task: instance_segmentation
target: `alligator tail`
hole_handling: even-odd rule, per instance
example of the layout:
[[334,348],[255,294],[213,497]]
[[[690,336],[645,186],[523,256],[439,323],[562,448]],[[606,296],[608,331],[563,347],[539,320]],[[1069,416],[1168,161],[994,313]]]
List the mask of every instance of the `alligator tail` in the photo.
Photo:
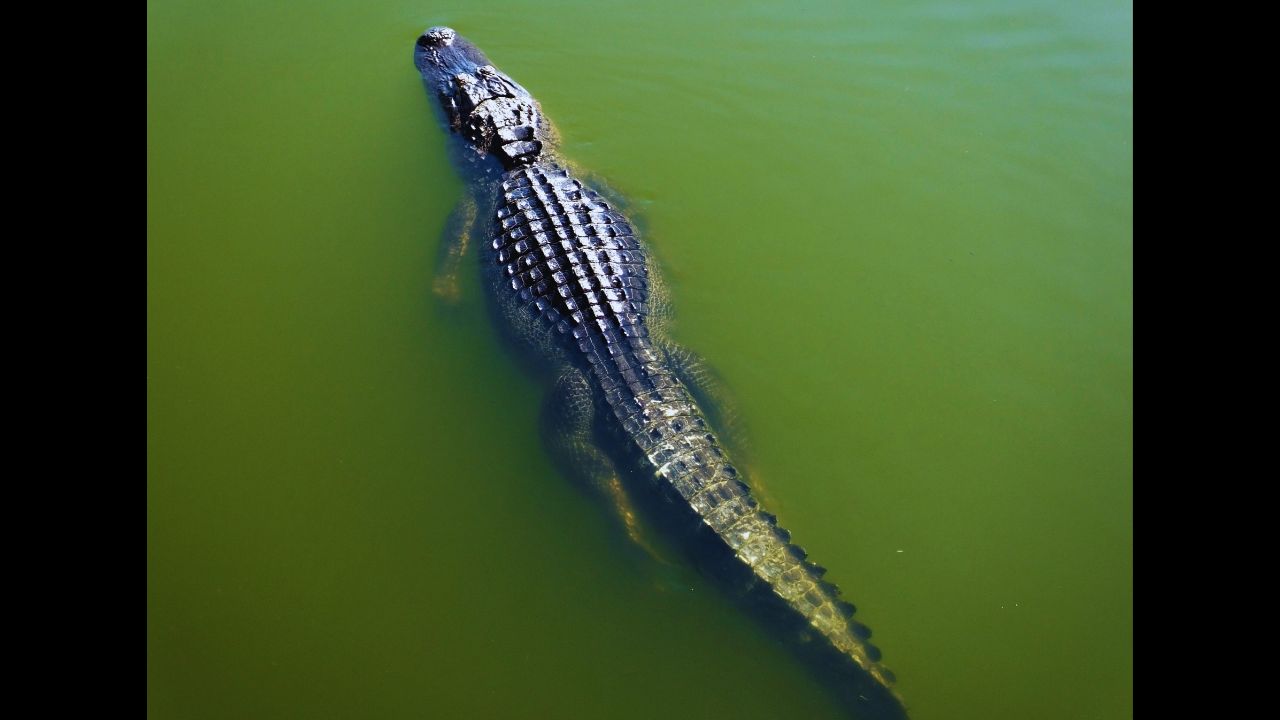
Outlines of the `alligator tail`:
[[827,569],[809,560],[804,549],[791,541],[790,532],[779,526],[775,516],[760,509],[745,491],[746,484],[738,482],[743,493],[727,509],[703,518],[751,573],[758,606],[798,640],[794,649],[829,680],[829,684],[858,718],[906,718],[902,701],[894,689],[895,675],[881,663],[881,651],[869,641],[871,630],[855,618],[856,607],[844,597],[838,586],[824,578]]
[[759,511],[760,518],[771,528],[780,542],[778,549],[770,551],[773,557],[751,565],[753,571],[763,582],[769,602],[784,604],[791,617],[790,622],[801,639],[795,648],[821,674],[827,676],[828,684],[857,718],[873,719],[906,718],[903,700],[894,688],[896,677],[881,661],[881,650],[869,641],[872,634],[869,627],[855,619],[856,607],[845,598],[837,585],[825,579],[826,569],[808,560],[804,549],[790,541],[790,534],[778,525],[775,516]]
[[770,611],[793,636],[807,636],[811,641],[797,643],[798,653],[812,661],[817,673],[830,675],[830,686],[849,701],[857,718],[881,720],[906,717],[901,700],[892,689],[894,675],[880,663],[881,651],[869,642],[870,629],[854,619],[855,609],[835,585],[824,579],[825,569],[809,561],[805,550],[791,542],[791,534],[779,526],[775,516],[761,509],[738,471],[730,462],[691,396],[666,368],[658,366],[645,370],[655,389],[641,393],[611,377],[610,362],[599,356],[592,362],[618,421],[648,462],[656,482],[698,517],[697,532],[710,545],[707,558],[715,558],[713,570],[733,586],[749,587],[753,605]]

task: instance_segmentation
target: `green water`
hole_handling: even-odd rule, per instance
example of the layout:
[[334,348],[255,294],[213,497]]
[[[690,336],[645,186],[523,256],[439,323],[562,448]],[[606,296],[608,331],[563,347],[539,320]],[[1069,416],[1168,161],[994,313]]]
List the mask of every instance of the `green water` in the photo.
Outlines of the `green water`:
[[564,153],[629,196],[675,290],[678,338],[711,359],[735,390],[754,437],[753,460],[771,509],[861,609],[915,718],[1129,718],[1132,704],[1132,19],[1130,2],[658,2],[273,2],[152,2],[148,20],[148,708],[152,718],[836,718],[835,710],[799,665],[695,576],[656,569],[628,550],[598,506],[555,474],[534,432],[541,392],[497,341],[471,275],[462,307],[442,309],[429,294],[441,224],[461,192],[410,56],[417,33],[430,24],[452,25],[537,96],[565,136]]

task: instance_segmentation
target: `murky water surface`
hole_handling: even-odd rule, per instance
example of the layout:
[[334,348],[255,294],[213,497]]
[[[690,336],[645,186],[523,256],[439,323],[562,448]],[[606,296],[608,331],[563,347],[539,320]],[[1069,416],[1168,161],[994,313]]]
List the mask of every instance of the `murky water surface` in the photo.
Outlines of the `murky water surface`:
[[597,506],[554,473],[534,427],[541,393],[498,342],[476,290],[454,311],[435,305],[429,291],[441,224],[461,192],[410,56],[417,32],[434,23],[456,27],[537,96],[565,135],[564,153],[627,194],[675,289],[678,338],[711,359],[735,390],[754,436],[753,461],[771,509],[860,608],[917,719],[1129,718],[1132,690],[1132,12],[1129,2],[554,2],[152,2],[148,30],[148,701],[153,718],[835,717],[835,710],[790,657],[693,574],[656,569],[627,549]]

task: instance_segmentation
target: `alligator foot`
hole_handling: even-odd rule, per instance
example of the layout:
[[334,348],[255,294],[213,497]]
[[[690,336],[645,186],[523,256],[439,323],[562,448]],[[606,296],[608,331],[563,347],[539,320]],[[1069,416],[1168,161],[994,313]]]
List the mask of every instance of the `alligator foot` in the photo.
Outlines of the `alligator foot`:
[[451,212],[445,223],[442,234],[436,272],[432,287],[433,294],[447,305],[457,305],[461,298],[460,270],[462,261],[468,251],[478,215],[478,205],[474,197],[468,192],[459,202]]
[[596,416],[591,386],[587,377],[581,370],[570,367],[563,371],[545,402],[541,420],[543,440],[559,469],[611,507],[621,528],[638,549],[659,564],[671,566],[676,565],[664,557],[644,535],[634,504],[628,494],[613,461],[596,443],[593,436]]
[[658,551],[645,537],[640,526],[635,510],[627,493],[620,479],[616,475],[605,480],[602,486],[624,529],[629,540],[651,560],[661,565],[676,567],[677,564],[669,560]]
[[436,278],[432,287],[432,291],[435,296],[448,305],[454,305],[458,304],[461,298],[461,292],[460,285],[456,277],[452,276],[442,276]]

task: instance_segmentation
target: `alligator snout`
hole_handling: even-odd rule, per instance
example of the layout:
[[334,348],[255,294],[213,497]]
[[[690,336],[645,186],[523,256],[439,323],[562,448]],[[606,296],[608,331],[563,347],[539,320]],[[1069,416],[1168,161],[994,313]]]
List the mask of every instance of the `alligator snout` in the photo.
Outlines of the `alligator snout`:
[[456,33],[453,29],[443,26],[435,26],[424,31],[417,41],[417,45],[428,48],[439,48],[451,45],[456,37]]

